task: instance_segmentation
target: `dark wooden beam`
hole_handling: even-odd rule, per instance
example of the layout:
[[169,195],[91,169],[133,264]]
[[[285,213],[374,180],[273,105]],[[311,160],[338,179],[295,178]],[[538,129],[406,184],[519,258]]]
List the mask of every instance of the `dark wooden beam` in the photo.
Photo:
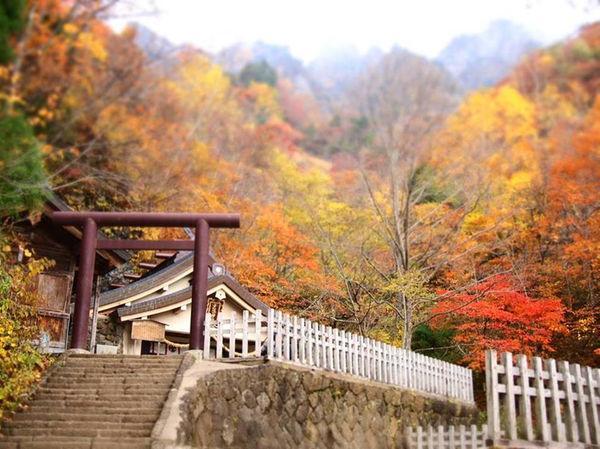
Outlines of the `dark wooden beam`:
[[112,249],[110,250],[118,249],[141,250],[186,250],[190,251],[194,250],[194,240],[98,240],[97,245],[97,249]]
[[199,220],[205,220],[209,227],[218,228],[239,228],[240,224],[240,214],[208,213],[157,213],[135,212],[73,212],[59,211],[51,213],[51,217],[54,223],[65,226],[82,226],[87,219],[92,219],[98,227],[107,226],[173,227],[193,227],[197,224]]

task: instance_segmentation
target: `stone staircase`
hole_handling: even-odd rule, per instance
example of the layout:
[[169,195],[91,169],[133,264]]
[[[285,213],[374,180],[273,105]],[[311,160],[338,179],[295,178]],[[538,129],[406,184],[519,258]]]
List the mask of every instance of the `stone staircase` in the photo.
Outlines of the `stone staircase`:
[[26,408],[2,426],[0,438],[0,449],[52,449],[151,448],[151,431],[161,412],[184,356],[70,355],[52,368],[48,376],[40,385]]

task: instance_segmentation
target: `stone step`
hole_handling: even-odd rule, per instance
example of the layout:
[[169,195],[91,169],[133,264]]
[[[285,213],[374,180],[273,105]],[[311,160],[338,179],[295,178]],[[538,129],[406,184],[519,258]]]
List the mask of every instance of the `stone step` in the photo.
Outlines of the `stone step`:
[[169,356],[161,355],[139,355],[117,354],[69,354],[69,360],[84,359],[122,359],[127,360],[131,359],[136,360],[167,360],[176,359],[181,361],[184,357],[183,355],[173,355]]
[[78,368],[66,367],[56,371],[56,376],[61,377],[84,377],[95,378],[100,376],[127,377],[165,376],[172,376],[178,371],[172,368],[168,369],[163,369],[145,370],[140,372],[140,370],[134,368],[130,369],[118,368],[120,369],[108,369]]
[[94,409],[70,409],[71,412],[60,413],[60,409],[54,409],[43,412],[36,410],[28,410],[22,413],[16,414],[12,422],[51,421],[91,422],[98,421],[117,423],[145,423],[150,422],[154,423],[158,418],[160,414],[160,410],[134,410],[135,413],[124,413],[120,410],[99,411]]
[[38,388],[37,394],[49,393],[58,394],[64,393],[81,394],[88,394],[92,393],[99,394],[115,394],[119,393],[130,394],[161,394],[170,389],[170,384],[161,386],[153,384],[149,385],[139,384],[112,384],[110,385],[84,384],[75,383],[71,385],[45,385]]
[[35,435],[39,431],[43,431],[47,429],[62,429],[66,427],[72,430],[79,430],[83,428],[86,430],[123,430],[146,431],[150,432],[155,422],[131,422],[129,423],[105,421],[101,416],[98,421],[86,421],[83,423],[77,419],[73,421],[41,420],[29,420],[9,421],[5,423],[3,428],[5,432],[9,434],[18,429],[28,430],[30,435]]
[[120,404],[127,403],[130,405],[137,404],[141,401],[158,403],[162,404],[167,397],[167,393],[159,395],[145,395],[141,396],[136,394],[125,395],[127,394],[99,394],[58,394],[46,393],[39,396],[34,400],[53,401],[89,402],[97,402],[102,401],[120,403]]
[[9,437],[4,440],[0,439],[0,449],[145,449],[151,447],[151,438],[83,438],[43,436],[41,437]]
[[[80,416],[87,415],[112,415],[125,417],[131,415],[135,416],[137,415],[144,416],[160,413],[160,407],[147,407],[141,408],[136,401],[136,407],[131,409],[131,403],[128,403],[130,407],[125,408],[111,407],[99,407],[95,406],[83,407],[69,407],[41,406],[34,403],[26,408],[22,413],[16,413],[15,418],[29,414],[68,414],[75,413]],[[96,400],[94,404],[98,403]]]
[[54,427],[18,428],[6,428],[6,434],[12,436],[61,436],[65,437],[102,438],[128,438],[149,437],[151,432],[151,427],[148,429],[125,429],[103,428],[97,429],[86,426],[83,428],[80,426],[68,427],[68,423],[63,426]]
[[123,376],[108,376],[86,377],[71,377],[73,376],[55,378],[55,377],[49,379],[42,385],[45,387],[52,387],[63,386],[71,387],[101,385],[136,385],[169,386],[173,383],[174,375],[166,376],[167,375],[155,376],[145,375],[147,376],[137,376],[133,377]]
[[[132,401],[129,399],[124,399],[121,395],[118,399],[108,399],[104,398],[100,399],[95,398],[91,399],[87,398],[85,399],[73,398],[56,400],[58,399],[37,399],[31,404],[59,409],[60,408],[101,408],[113,408],[118,409],[132,406]],[[151,408],[161,408],[164,402],[164,398],[137,398],[135,401],[135,407],[144,409]]]
[[147,371],[145,370],[164,369],[175,369],[179,367],[180,363],[179,361],[169,362],[132,362],[125,362],[123,363],[107,361],[88,361],[83,360],[70,362],[69,361],[68,368],[106,369],[133,369]]

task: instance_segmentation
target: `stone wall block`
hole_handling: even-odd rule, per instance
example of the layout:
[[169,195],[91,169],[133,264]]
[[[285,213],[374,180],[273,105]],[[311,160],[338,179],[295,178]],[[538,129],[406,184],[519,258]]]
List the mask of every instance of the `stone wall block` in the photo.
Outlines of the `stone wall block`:
[[238,370],[217,371],[202,379],[190,396],[189,413],[192,432],[188,444],[197,449],[256,449],[398,449],[403,448],[403,431],[407,425],[446,424],[470,424],[476,421],[476,408],[466,405],[416,394],[412,392],[320,371],[303,369],[279,363],[270,363],[260,366]]

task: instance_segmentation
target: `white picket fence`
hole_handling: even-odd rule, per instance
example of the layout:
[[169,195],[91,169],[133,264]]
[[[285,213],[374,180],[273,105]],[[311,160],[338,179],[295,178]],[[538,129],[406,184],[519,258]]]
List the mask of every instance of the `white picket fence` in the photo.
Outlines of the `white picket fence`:
[[266,322],[259,311],[251,316],[245,311],[241,321],[235,313],[228,318],[220,317],[215,323],[210,315],[206,315],[204,348],[209,348],[211,339],[216,341],[216,352],[205,351],[205,357],[223,358],[224,352],[228,352],[227,358],[240,358],[265,356],[269,359],[285,361],[352,375],[358,377],[470,403],[474,402],[471,370],[351,333],[332,328],[306,319],[269,309]]
[[510,353],[503,353],[499,362],[495,351],[487,351],[486,356],[486,380],[489,438],[497,442],[502,431],[506,431],[506,437],[511,440],[540,441],[547,443],[580,443],[600,445],[600,370],[596,368],[584,367],[564,361],[557,362],[552,359],[543,360],[537,356],[530,359],[523,355],[514,356]]
[[420,425],[414,429],[410,427],[406,429],[406,435],[408,446],[412,449],[481,449],[486,447],[486,441],[488,437],[488,432],[486,424],[479,428],[475,425],[468,426],[462,425],[445,427],[440,425],[436,428],[430,426],[425,430]]

